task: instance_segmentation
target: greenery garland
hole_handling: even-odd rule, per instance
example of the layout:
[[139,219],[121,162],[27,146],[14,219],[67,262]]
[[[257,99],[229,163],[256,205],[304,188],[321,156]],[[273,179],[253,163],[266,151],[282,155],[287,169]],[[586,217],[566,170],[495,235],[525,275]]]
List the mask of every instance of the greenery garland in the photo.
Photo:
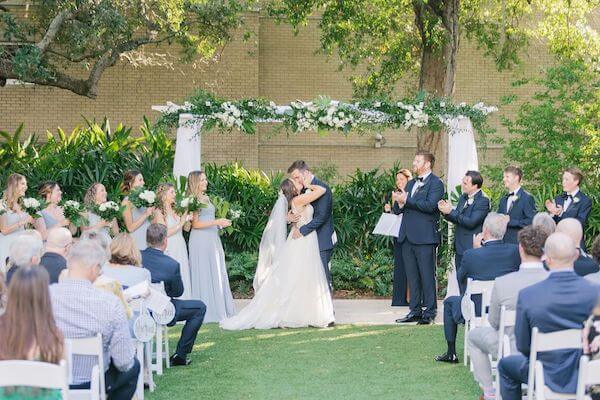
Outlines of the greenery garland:
[[497,107],[487,106],[481,102],[471,106],[464,103],[455,104],[449,99],[439,98],[421,92],[411,99],[396,100],[382,99],[363,100],[352,102],[339,102],[323,96],[309,102],[295,101],[282,110],[274,102],[263,99],[244,99],[236,101],[223,100],[204,90],[199,90],[186,101],[182,107],[174,107],[162,115],[157,124],[167,127],[178,127],[180,113],[191,114],[203,120],[202,130],[210,130],[216,128],[223,130],[231,130],[236,129],[247,134],[256,134],[256,124],[262,122],[282,122],[284,127],[288,132],[297,133],[308,131],[336,131],[347,134],[352,130],[362,132],[375,129],[397,128],[410,129],[414,127],[425,128],[436,131],[449,127],[450,120],[462,117],[469,118],[476,130],[483,134],[489,130],[486,123],[488,114],[497,111]]

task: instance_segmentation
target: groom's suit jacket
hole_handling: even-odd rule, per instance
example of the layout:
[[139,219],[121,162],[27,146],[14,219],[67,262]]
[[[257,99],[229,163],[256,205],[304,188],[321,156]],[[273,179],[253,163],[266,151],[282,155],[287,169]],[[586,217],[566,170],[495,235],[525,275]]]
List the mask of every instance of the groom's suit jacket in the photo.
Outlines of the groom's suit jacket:
[[412,190],[417,181],[416,179],[412,179],[408,184],[406,190],[409,194],[405,205],[402,209],[403,218],[397,239],[401,244],[406,239],[413,244],[419,245],[440,243],[439,220],[440,213],[438,207],[438,203],[444,196],[445,191],[443,182],[431,172],[423,182],[423,186],[411,196]]
[[314,177],[311,183],[325,188],[325,194],[315,201],[311,203],[314,209],[313,219],[307,224],[299,228],[301,235],[306,236],[316,230],[318,238],[319,250],[324,251],[333,249],[334,245],[332,237],[334,233],[333,222],[333,200],[332,193],[328,185]]

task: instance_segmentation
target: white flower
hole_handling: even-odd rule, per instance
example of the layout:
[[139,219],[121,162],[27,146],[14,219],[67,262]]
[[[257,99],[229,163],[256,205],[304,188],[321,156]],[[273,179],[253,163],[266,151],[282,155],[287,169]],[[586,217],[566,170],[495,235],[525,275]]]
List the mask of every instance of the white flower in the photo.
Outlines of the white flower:
[[242,214],[242,211],[240,210],[230,210],[230,218],[233,220],[239,219]]
[[33,198],[24,198],[23,200],[23,204],[25,208],[36,208],[40,207],[40,203],[37,199]]
[[580,198],[576,197],[574,197],[572,201],[574,203],[578,203],[580,200]]
[[465,102],[461,102],[459,105],[459,107],[465,107],[466,105],[466,103]]
[[156,198],[156,194],[152,191],[148,190],[144,190],[139,196],[139,198],[146,201],[147,203],[152,204],[155,202]]
[[269,106],[272,108],[276,108],[277,106],[275,102],[271,101],[270,100]]
[[69,200],[65,201],[65,206],[68,207],[74,208],[78,208],[80,207],[80,203],[76,201],[72,200]]
[[381,102],[378,101],[374,103],[374,108],[378,108],[381,107]]
[[213,104],[209,101],[206,101],[205,104],[208,108],[209,107]]
[[180,203],[180,206],[183,208],[187,208],[189,205],[191,200],[190,197],[184,197]]
[[472,205],[474,201],[474,198],[470,197],[469,197],[467,201],[467,202],[468,205]]
[[249,101],[248,104],[249,107],[253,107],[254,105],[252,101]]
[[439,103],[440,107],[444,108],[445,106],[445,102],[443,101]]

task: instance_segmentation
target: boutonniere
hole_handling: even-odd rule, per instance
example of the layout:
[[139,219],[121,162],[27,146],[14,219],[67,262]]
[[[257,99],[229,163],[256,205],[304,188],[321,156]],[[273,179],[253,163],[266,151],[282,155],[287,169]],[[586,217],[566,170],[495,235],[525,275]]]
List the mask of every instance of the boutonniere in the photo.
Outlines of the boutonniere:
[[515,202],[519,200],[519,196],[518,195],[514,195],[512,196],[511,197],[513,202]]
[[469,205],[469,206],[473,204],[474,202],[474,198],[471,197],[467,199],[467,205]]
[[581,199],[577,197],[573,197],[573,203],[578,203],[580,200]]

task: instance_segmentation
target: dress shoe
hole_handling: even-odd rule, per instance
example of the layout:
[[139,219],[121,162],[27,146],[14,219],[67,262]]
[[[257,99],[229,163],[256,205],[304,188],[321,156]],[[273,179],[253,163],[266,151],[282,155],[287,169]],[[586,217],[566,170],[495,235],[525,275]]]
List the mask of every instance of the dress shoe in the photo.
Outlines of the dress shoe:
[[186,366],[191,364],[191,359],[185,358],[180,357],[178,354],[174,354],[174,355],[170,357],[170,365],[173,366]]
[[421,320],[421,316],[412,315],[408,315],[405,317],[400,319],[396,319],[395,322],[398,323],[406,323],[417,322]]
[[422,317],[417,323],[417,325],[428,325],[432,323],[433,322],[431,318],[429,317]]
[[334,327],[335,326],[335,322],[333,321],[329,323],[328,326],[329,327]]
[[438,356],[435,357],[435,361],[455,364],[459,363],[459,360],[456,354],[451,354],[445,353],[445,354]]

